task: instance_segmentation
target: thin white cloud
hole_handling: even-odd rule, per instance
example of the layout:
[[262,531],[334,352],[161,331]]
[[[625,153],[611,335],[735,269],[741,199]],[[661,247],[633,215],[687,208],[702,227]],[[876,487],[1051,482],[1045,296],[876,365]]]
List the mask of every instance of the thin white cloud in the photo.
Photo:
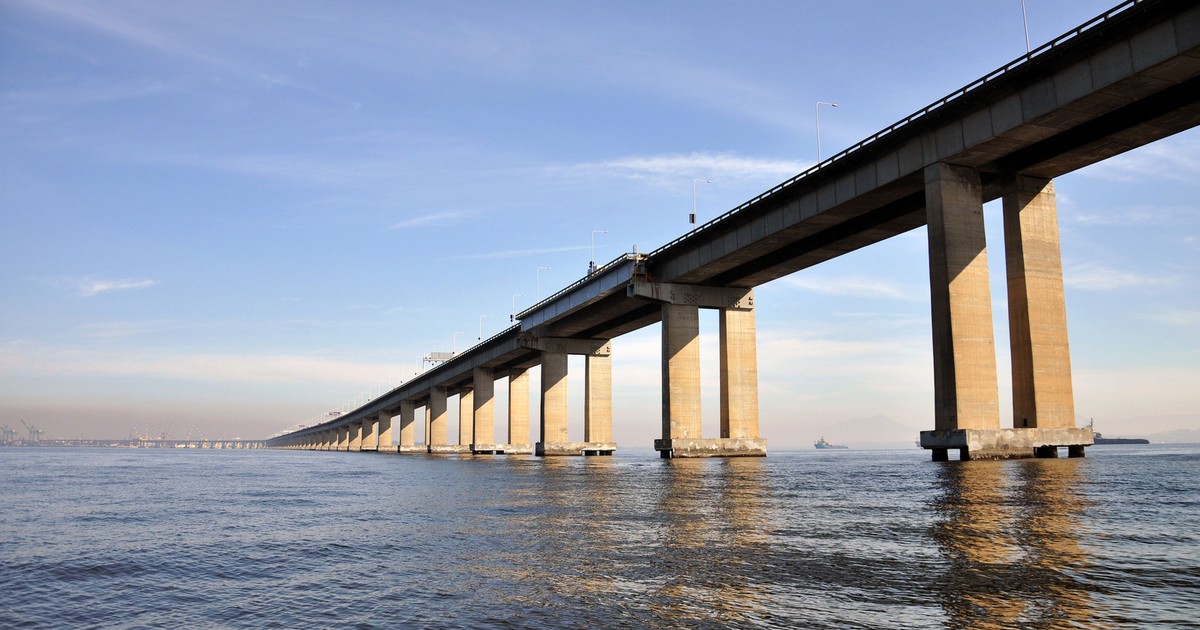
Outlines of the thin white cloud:
[[157,285],[158,281],[147,279],[83,279],[78,281],[78,294],[86,298],[108,292],[141,289]]
[[1200,138],[1194,134],[1188,134],[1171,140],[1150,144],[1133,151],[1110,158],[1091,167],[1084,171],[1089,176],[1110,180],[1125,181],[1144,181],[1148,179],[1167,180],[1194,184],[1200,174]]
[[420,227],[435,226],[442,226],[456,224],[460,223],[472,215],[466,212],[439,212],[404,219],[389,226],[387,230],[397,230]]
[[41,375],[57,377],[76,376],[131,376],[190,381],[250,383],[343,383],[356,385],[386,381],[392,376],[411,372],[411,368],[402,365],[351,361],[299,355],[154,354],[150,353],[88,351],[76,348],[49,346],[23,341],[10,341],[0,345],[0,374],[19,376]]
[[1070,267],[1064,271],[1064,284],[1072,288],[1091,291],[1109,291],[1128,288],[1138,288],[1162,286],[1174,283],[1177,279],[1169,277],[1153,277],[1133,272],[1116,270],[1096,263],[1084,263]]
[[1149,315],[1148,318],[1152,321],[1178,327],[1191,327],[1200,325],[1200,310],[1192,310],[1171,308],[1162,312]]
[[695,152],[688,154],[676,154],[641,156],[629,156],[602,162],[578,164],[570,168],[574,171],[595,173],[603,176],[636,179],[674,181],[698,177],[725,180],[757,180],[777,182],[795,175],[809,166],[806,162],[748,157],[730,153]]
[[784,284],[803,290],[823,294],[870,298],[883,298],[907,301],[922,301],[928,298],[927,290],[912,291],[895,284],[880,280],[859,277],[817,278],[797,274],[783,279]]
[[1189,220],[1197,214],[1197,209],[1189,207],[1155,206],[1138,206],[1130,208],[1106,209],[1101,212],[1077,215],[1073,218],[1078,224],[1087,225],[1105,226],[1112,225],[1146,225],[1158,227],[1172,225],[1178,225]]

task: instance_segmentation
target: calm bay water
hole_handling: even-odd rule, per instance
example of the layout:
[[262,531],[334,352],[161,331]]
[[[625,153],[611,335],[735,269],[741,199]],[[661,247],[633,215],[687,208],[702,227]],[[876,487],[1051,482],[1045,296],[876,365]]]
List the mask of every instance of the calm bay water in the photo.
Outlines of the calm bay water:
[[439,457],[319,452],[0,448],[0,628],[246,627],[824,627],[917,628],[1200,627],[1200,445],[1093,446],[1086,459],[932,464],[924,451],[773,452],[767,459],[662,461],[651,452],[623,453],[613,458]]

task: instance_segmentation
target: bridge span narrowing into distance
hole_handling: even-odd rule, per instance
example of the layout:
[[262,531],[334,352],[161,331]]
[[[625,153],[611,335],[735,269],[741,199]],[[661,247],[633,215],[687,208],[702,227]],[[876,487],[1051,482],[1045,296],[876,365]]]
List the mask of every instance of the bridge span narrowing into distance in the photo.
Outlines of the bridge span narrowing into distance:
[[[611,339],[658,322],[662,329],[662,437],[654,445],[663,457],[766,455],[766,441],[759,435],[754,287],[922,226],[928,229],[935,384],[934,430],[921,432],[920,441],[940,461],[956,448],[961,458],[1054,456],[1062,445],[1075,457],[1094,441],[1091,428],[1076,428],[1053,178],[1200,125],[1200,7],[1190,0],[1130,0],[649,254],[627,253],[518,315],[519,323],[343,416],[267,440],[269,448],[410,452],[536,453],[543,455],[612,454],[612,438]],[[1012,427],[1001,425],[982,204],[1002,198],[1013,390]],[[719,310],[720,437],[702,437],[700,409],[699,312],[701,308]],[[567,357],[573,354],[586,356],[584,434],[577,442],[567,437]],[[496,444],[493,399],[495,381],[508,377],[508,443]],[[539,442],[530,440],[530,367],[541,365]],[[459,443],[448,443],[447,396],[460,395]],[[426,445],[414,444],[417,409],[424,408]]]

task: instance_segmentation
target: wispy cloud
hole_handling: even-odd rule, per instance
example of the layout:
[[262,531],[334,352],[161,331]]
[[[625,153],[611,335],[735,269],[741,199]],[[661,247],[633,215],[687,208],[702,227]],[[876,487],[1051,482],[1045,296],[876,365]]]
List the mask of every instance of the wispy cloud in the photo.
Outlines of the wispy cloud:
[[1121,181],[1143,181],[1147,179],[1169,180],[1194,184],[1200,172],[1200,139],[1191,134],[1171,141],[1154,143],[1124,154],[1116,156],[1095,165],[1083,172],[1090,176]]
[[607,161],[574,165],[570,169],[576,172],[588,172],[603,176],[647,180],[677,181],[681,179],[700,177],[725,180],[780,181],[801,172],[809,163],[791,160],[781,160],[750,157],[729,153],[694,152],[689,154],[676,154],[641,156],[629,156]]
[[86,278],[78,281],[78,295],[85,297],[89,297],[109,292],[139,289],[147,288],[158,284],[156,280],[144,279],[96,279]]
[[802,275],[794,275],[783,279],[784,284],[807,291],[831,295],[839,295],[869,298],[883,298],[907,301],[921,301],[927,299],[928,294],[927,290],[908,290],[901,286],[881,280],[859,277],[823,278],[806,277]]
[[451,225],[460,223],[469,218],[473,214],[466,212],[458,211],[456,212],[442,212],[407,218],[391,225],[386,229],[391,230],[397,230],[421,227]]
[[1176,282],[1176,278],[1170,277],[1154,277],[1133,272],[1116,270],[1096,263],[1084,263],[1070,267],[1064,271],[1064,284],[1073,288],[1092,291],[1109,291],[1128,288],[1151,287],[1168,285]]
[[134,376],[191,381],[251,383],[334,383],[361,384],[391,380],[396,375],[409,372],[411,368],[396,364],[375,363],[299,355],[173,354],[89,351],[76,348],[51,346],[22,341],[7,341],[0,344],[0,374],[66,376]]
[[1178,327],[1191,327],[1200,325],[1200,310],[1192,310],[1171,308],[1162,312],[1149,315],[1148,318],[1152,321]]
[[1129,208],[1107,209],[1103,211],[1077,215],[1073,218],[1078,224],[1087,225],[1105,226],[1112,225],[1146,225],[1159,227],[1169,225],[1177,225],[1189,220],[1196,215],[1196,208],[1190,207],[1160,206],[1137,206]]

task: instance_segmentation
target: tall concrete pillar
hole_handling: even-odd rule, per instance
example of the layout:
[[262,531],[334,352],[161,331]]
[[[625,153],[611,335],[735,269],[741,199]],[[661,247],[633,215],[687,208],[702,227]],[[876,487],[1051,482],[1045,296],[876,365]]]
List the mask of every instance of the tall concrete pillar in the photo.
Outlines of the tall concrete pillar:
[[720,389],[720,423],[721,439],[759,439],[759,421],[755,313],[753,309],[737,309],[723,308],[719,314]]
[[1009,324],[1012,371],[1014,428],[1074,428],[1075,422],[1071,369],[1054,186],[1050,180],[1017,175],[1007,186],[1003,198],[1005,250],[1008,287]]
[[361,450],[368,451],[378,451],[378,443],[376,429],[377,416],[375,417],[365,417],[362,421],[361,428],[362,439]]
[[506,447],[506,453],[532,453],[532,442],[530,438],[530,393],[529,376],[527,370],[522,368],[515,368],[510,371],[508,382],[508,443]]
[[612,430],[612,361],[611,354],[588,354],[585,359],[585,393],[584,442],[609,443],[613,441]]
[[381,411],[377,419],[378,430],[377,443],[377,448],[381,451],[391,451],[393,446],[393,432],[392,430],[393,416],[391,411]]
[[473,436],[474,424],[474,390],[470,387],[465,387],[460,391],[459,400],[459,424],[458,445],[469,447]]
[[567,387],[568,357],[567,353],[543,352],[542,357],[540,406],[541,412],[540,424],[541,436],[540,444],[557,443],[566,443],[568,439],[568,425],[567,421],[568,407]]
[[428,444],[431,453],[435,448],[447,445],[448,433],[447,400],[447,390],[442,387],[435,387],[431,389],[428,407],[429,419]]
[[347,425],[342,425],[337,428],[338,434],[338,445],[337,450],[341,451],[348,450],[350,434],[350,427]]
[[662,440],[700,439],[702,426],[700,401],[699,308],[693,305],[668,303],[662,306]]
[[494,384],[495,378],[492,370],[484,368],[474,368],[473,373],[473,434],[470,442],[473,452],[485,452],[494,453],[502,450],[495,442],[494,417]]
[[935,430],[978,429],[999,429],[998,392],[992,314],[982,203],[982,190],[978,170],[937,162],[925,169],[925,181],[930,267],[935,387]]
[[400,404],[399,413],[400,420],[399,443],[397,446],[397,451],[403,453],[423,451],[427,449],[419,448],[415,445],[416,402],[409,400],[402,400]]
[[348,428],[349,434],[349,439],[348,450],[353,451],[361,451],[362,446],[363,428],[363,423],[360,421],[352,423]]

